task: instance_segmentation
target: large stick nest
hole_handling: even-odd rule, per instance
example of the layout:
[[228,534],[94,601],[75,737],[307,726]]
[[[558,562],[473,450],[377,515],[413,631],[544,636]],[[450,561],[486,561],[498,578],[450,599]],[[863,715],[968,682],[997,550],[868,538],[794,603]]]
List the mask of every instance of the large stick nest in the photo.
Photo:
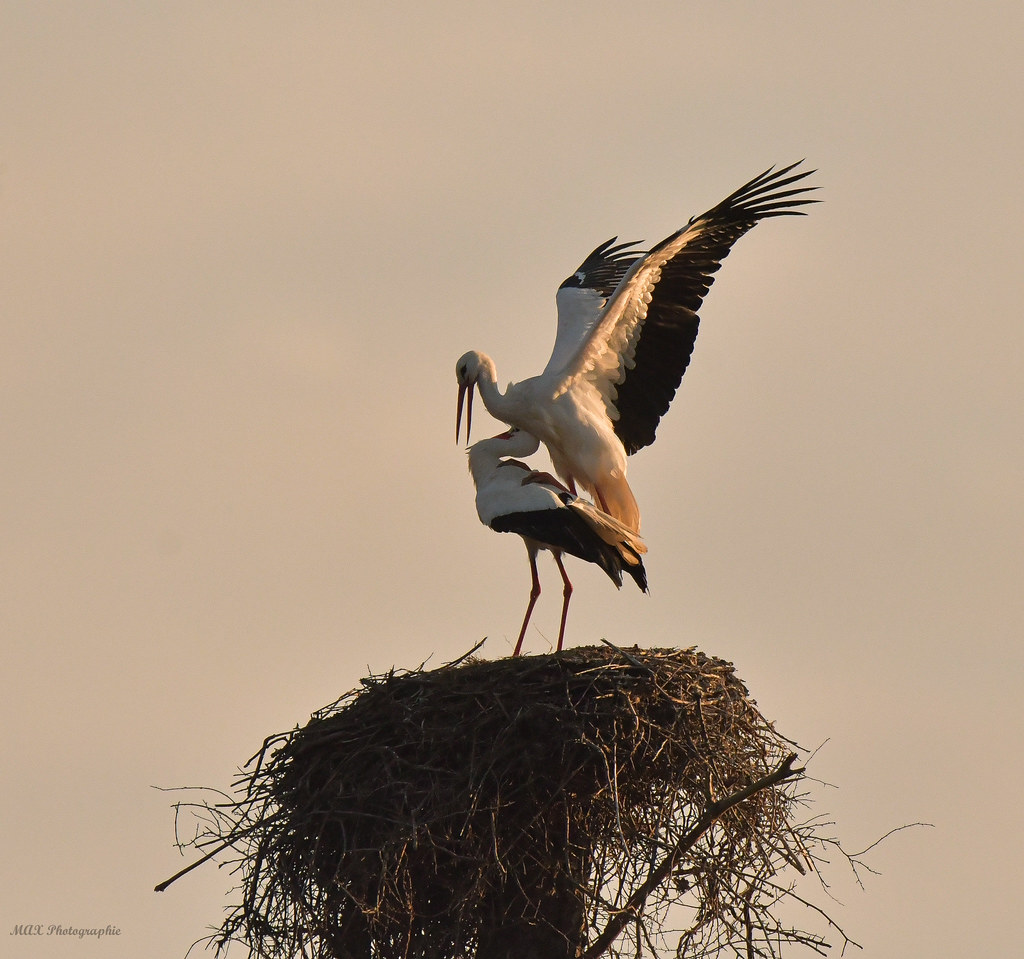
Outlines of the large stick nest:
[[592,648],[489,662],[471,659],[449,666],[373,677],[291,733],[269,738],[244,773],[229,804],[205,804],[207,829],[192,845],[235,849],[243,897],[219,930],[218,946],[240,939],[259,957],[371,957],[397,959],[548,955],[636,954],[666,945],[680,955],[712,954],[729,945],[738,954],[774,955],[782,942],[795,940],[818,949],[822,939],[782,929],[770,911],[786,891],[774,878],[781,868],[808,863],[801,830],[793,826],[794,781],[780,777],[719,814],[707,810],[779,769],[793,749],[761,714],[730,664],[695,651]]

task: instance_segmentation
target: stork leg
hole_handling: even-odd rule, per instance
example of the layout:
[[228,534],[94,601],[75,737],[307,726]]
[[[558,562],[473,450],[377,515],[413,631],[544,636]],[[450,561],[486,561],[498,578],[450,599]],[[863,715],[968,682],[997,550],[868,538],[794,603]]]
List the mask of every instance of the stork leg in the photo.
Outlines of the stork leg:
[[534,607],[541,592],[536,560],[538,550],[528,545],[527,548],[531,569],[532,585],[528,605],[515,648],[512,657],[519,656],[529,621]]
[[566,623],[569,603],[573,588],[562,563],[561,552],[555,551],[553,554],[563,581],[563,602],[557,646],[556,651],[561,651],[563,647],[564,632]]

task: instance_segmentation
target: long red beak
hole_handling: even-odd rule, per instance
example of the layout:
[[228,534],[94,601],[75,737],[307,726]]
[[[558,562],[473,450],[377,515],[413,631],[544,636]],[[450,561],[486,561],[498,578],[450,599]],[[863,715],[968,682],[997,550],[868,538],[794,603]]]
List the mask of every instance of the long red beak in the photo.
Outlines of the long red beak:
[[460,384],[457,403],[457,411],[456,442],[458,443],[461,430],[462,414],[465,399],[466,417],[466,443],[469,444],[471,431],[472,410],[475,383],[467,383],[465,384]]

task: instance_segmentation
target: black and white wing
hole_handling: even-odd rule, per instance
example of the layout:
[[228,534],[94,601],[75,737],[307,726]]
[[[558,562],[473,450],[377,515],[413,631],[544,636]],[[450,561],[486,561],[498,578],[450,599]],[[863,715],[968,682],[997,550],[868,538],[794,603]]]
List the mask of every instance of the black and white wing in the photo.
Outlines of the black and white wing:
[[768,169],[633,262],[573,356],[565,359],[565,376],[591,381],[601,393],[619,439],[630,454],[653,442],[660,418],[665,414],[687,368],[698,330],[698,312],[720,266],[733,244],[763,218],[804,213],[796,208],[816,201],[804,195],[815,188],[800,183],[815,171],[792,173],[799,162],[780,169]]
[[613,237],[590,253],[576,271],[562,282],[556,294],[556,302],[558,314],[555,344],[545,372],[561,369],[578,350],[591,332],[610,296],[616,289],[630,268],[644,255],[644,251],[636,250],[636,242],[617,243],[618,237]]
[[546,507],[505,513],[495,516],[488,525],[495,531],[515,533],[546,549],[564,552],[600,566],[618,587],[622,585],[622,571],[628,572],[643,592],[647,590],[646,573],[641,556],[647,550],[635,533],[588,503],[566,492],[564,501]]

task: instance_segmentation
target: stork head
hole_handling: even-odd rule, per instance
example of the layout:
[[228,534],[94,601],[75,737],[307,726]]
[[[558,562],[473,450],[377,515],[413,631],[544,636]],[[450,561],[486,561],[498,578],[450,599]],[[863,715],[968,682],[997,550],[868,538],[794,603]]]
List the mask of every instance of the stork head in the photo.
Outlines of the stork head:
[[535,435],[512,426],[507,431],[492,437],[478,441],[467,449],[470,471],[479,490],[481,483],[494,476],[502,461],[510,457],[518,457],[529,456],[538,450],[540,442]]
[[509,456],[518,457],[533,455],[539,449],[540,443],[539,439],[531,433],[512,426],[509,430],[492,438],[491,442],[501,457]]
[[479,378],[482,364],[482,355],[475,351],[469,351],[458,360],[456,366],[456,375],[458,386],[456,442],[458,442],[461,430],[462,412],[465,401],[467,427],[466,432],[466,443],[470,442],[473,397],[476,384]]

